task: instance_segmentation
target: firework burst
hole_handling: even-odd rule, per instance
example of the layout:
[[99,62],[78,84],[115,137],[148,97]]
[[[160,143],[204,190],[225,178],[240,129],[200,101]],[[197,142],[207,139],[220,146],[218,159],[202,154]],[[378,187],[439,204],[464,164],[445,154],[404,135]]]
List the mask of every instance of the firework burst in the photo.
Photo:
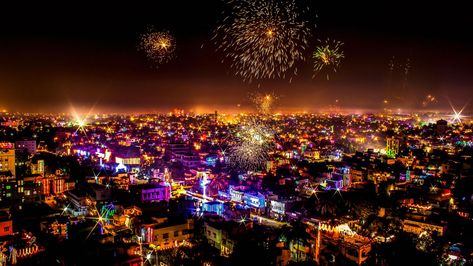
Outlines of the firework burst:
[[[327,39],[320,45],[316,49],[313,54],[313,58],[315,62],[314,65],[314,76],[319,73],[323,71],[324,69],[328,69],[335,73],[340,65],[341,61],[344,57],[344,53],[342,49],[343,43],[338,41]],[[327,81],[329,78],[329,73],[327,73]]]
[[297,74],[296,63],[306,59],[305,51],[308,47],[308,38],[310,34],[310,28],[307,21],[302,18],[307,9],[301,10],[297,7],[295,0],[227,0],[228,5],[232,8],[230,14],[225,16],[220,25],[216,28],[213,39],[217,46],[217,51],[222,51],[231,63],[236,75],[242,77],[244,81],[249,81],[261,79],[283,78]]
[[140,43],[138,49],[144,52],[149,60],[153,61],[156,65],[164,64],[170,61],[174,57],[174,53],[176,48],[176,43],[174,37],[167,31],[158,32],[151,28],[148,31],[140,36]]
[[250,100],[255,104],[257,111],[262,114],[270,114],[273,110],[274,106],[280,98],[275,94],[273,93],[268,93],[264,94],[260,93],[253,93],[249,95]]
[[236,144],[231,149],[229,160],[231,166],[248,171],[254,171],[263,169],[269,157],[269,152],[272,146],[272,140],[274,137],[274,132],[267,126],[260,121],[251,118],[249,121],[244,121],[239,127],[235,135],[236,139]]
[[429,94],[429,95],[426,96],[422,101],[422,107],[428,107],[437,103],[438,103],[438,101],[436,97]]

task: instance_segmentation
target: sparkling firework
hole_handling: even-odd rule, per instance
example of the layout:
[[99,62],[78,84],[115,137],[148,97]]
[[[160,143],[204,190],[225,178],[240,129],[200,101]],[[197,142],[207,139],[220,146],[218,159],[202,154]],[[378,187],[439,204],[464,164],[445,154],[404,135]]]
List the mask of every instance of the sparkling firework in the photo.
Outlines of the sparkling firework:
[[426,96],[422,101],[422,106],[424,107],[428,107],[437,103],[438,101],[436,97],[429,94],[429,95]]
[[[328,68],[332,70],[330,71],[336,72],[341,62],[344,57],[344,53],[342,49],[343,43],[338,41],[327,39],[323,44],[317,47],[313,54],[313,59],[315,60],[314,67],[314,76],[319,73],[323,70]],[[327,80],[329,79],[329,75],[327,72]]]
[[260,93],[254,93],[249,96],[251,101],[255,104],[257,111],[262,114],[270,114],[272,111],[276,102],[279,100],[279,97],[273,93],[268,93],[264,94]]
[[246,121],[240,126],[236,136],[237,140],[235,145],[231,148],[231,152],[229,157],[230,163],[233,166],[248,171],[254,171],[263,169],[269,155],[269,152],[272,146],[272,141],[274,134],[271,129],[259,121],[253,120]]
[[148,59],[152,61],[158,65],[166,63],[170,61],[174,57],[174,53],[176,48],[176,43],[174,37],[170,33],[166,31],[160,32],[154,31],[153,29],[149,29],[147,33],[142,34],[140,38],[140,43],[138,49],[145,52]]
[[308,10],[300,11],[294,0],[228,0],[228,5],[232,7],[229,15],[225,16],[221,24],[216,28],[214,37],[217,47],[217,51],[222,51],[231,62],[231,66],[234,70],[236,75],[242,77],[244,81],[250,82],[256,79],[286,78],[286,74],[291,75],[297,74],[296,63],[306,59],[305,51],[308,47],[308,39],[311,27],[301,16]]

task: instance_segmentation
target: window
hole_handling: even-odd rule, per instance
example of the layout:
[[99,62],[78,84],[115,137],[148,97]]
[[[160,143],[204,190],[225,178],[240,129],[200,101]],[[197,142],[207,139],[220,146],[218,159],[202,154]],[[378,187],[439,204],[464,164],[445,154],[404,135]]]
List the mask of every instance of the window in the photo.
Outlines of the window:
[[174,237],[177,237],[179,235],[179,231],[174,231]]
[[165,239],[169,238],[169,233],[164,233],[163,236],[164,240]]
[[5,226],[7,227],[4,227],[4,232],[9,232],[10,231],[10,227],[9,226]]

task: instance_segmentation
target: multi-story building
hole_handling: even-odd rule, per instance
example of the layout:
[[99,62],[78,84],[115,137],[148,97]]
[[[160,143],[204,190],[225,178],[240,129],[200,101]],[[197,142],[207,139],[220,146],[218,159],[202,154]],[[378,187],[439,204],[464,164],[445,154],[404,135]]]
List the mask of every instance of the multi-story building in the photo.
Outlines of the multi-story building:
[[171,195],[171,186],[164,184],[144,184],[140,185],[136,185],[131,187],[131,190],[134,191],[137,196],[142,203],[156,202],[163,201],[167,201],[170,199]]
[[13,224],[9,214],[3,211],[0,211],[0,237],[11,235],[13,234]]
[[446,228],[444,225],[440,225],[432,223],[416,221],[408,219],[405,219],[403,223],[403,231],[410,233],[412,233],[418,235],[425,231],[434,232],[439,236],[443,236],[445,234]]
[[141,236],[144,243],[152,244],[157,248],[164,249],[189,244],[189,240],[193,235],[193,229],[194,227],[193,220],[191,219],[179,222],[170,222],[166,217],[161,219],[156,219],[155,222],[143,225],[141,229]]
[[29,153],[31,154],[35,154],[36,152],[36,141],[34,140],[24,140],[20,141],[16,141],[15,143],[15,146],[17,150],[25,150]]
[[[17,197],[17,192],[20,191],[22,192],[22,187],[20,188],[19,189],[18,184],[16,178],[12,175],[11,171],[0,171],[0,205],[11,206],[14,202],[14,201]],[[23,182],[22,179],[21,182]]]
[[15,151],[13,143],[0,143],[0,172],[3,171],[10,171],[14,177],[15,175],[16,177],[15,164]]
[[226,257],[230,256],[233,252],[236,242],[234,238],[233,230],[240,227],[236,223],[217,222],[213,222],[207,221],[205,225],[204,233],[210,245],[214,247],[220,251],[220,255]]
[[397,138],[387,138],[386,149],[386,154],[390,157],[394,157],[399,153],[400,149],[400,140]]

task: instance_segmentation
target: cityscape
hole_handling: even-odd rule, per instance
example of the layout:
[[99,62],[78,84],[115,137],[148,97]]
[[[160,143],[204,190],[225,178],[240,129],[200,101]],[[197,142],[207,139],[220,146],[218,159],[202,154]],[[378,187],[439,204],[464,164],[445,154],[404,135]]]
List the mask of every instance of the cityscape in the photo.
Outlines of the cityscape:
[[[73,7],[45,4],[6,7],[10,12],[0,19],[0,243],[0,265],[94,265],[165,266],[184,265],[207,266],[230,265],[473,265],[473,144],[471,36],[465,36],[473,23],[467,7],[431,4],[429,13],[411,3],[345,6],[308,0],[215,0],[193,3],[182,0],[123,5],[116,3],[89,4]],[[445,24],[436,21],[440,13]]]

